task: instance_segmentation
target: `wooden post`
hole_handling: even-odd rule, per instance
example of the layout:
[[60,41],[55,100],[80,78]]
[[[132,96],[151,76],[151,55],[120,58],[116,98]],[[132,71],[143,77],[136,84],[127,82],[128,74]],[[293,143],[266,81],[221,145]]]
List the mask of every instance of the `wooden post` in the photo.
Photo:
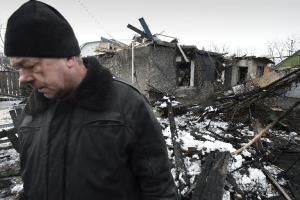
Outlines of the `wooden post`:
[[279,192],[283,195],[286,200],[292,200],[290,196],[289,198],[289,196],[285,191],[272,176],[267,170],[262,167],[261,169],[263,172],[274,186],[277,188]]
[[192,200],[222,200],[227,172],[227,168],[229,159],[230,157],[230,153],[228,152],[211,152],[207,157],[203,166],[202,165],[201,174],[196,178],[197,182],[195,190],[192,196]]
[[16,95],[19,96],[21,95],[20,89],[19,74],[17,71],[15,74],[15,81],[16,91],[17,91]]
[[180,45],[177,43],[176,44],[182,55],[185,61],[185,62],[189,62],[189,59],[188,59]]
[[12,87],[13,89],[12,82],[12,72],[8,71],[7,74],[7,78],[8,82],[7,80],[8,86],[7,90],[8,88],[8,94],[13,95],[13,91]]
[[3,74],[5,73],[1,71],[0,72],[0,92],[3,93],[4,93],[4,79],[3,81],[4,77]]
[[14,128],[11,129],[7,131],[6,130],[2,130],[1,134],[2,136],[6,136],[10,141],[12,144],[14,149],[18,152],[19,152],[19,146],[18,139],[15,134],[15,132],[16,132]]
[[12,78],[13,90],[13,94],[17,96],[18,96],[18,82],[16,81],[17,77],[16,73],[14,72],[12,72]]
[[8,93],[7,84],[8,86],[7,82],[8,80],[7,76],[7,72],[4,72],[4,76],[3,79],[4,83],[3,81],[4,93],[7,94]]
[[187,169],[184,162],[181,146],[177,140],[178,139],[178,135],[176,125],[174,118],[174,115],[172,107],[171,100],[167,100],[168,115],[170,126],[171,136],[172,144],[173,142],[175,162],[176,176],[178,176],[182,177],[182,178],[185,183],[182,183],[180,179],[179,182],[179,190],[182,191],[187,185],[189,188],[190,184],[190,183],[187,172]]
[[[7,135],[7,136],[11,142],[16,151],[19,152],[19,148],[18,137],[17,138],[16,133],[18,131],[15,131],[15,132]],[[14,125],[14,130],[18,130],[17,129],[17,112],[14,110],[10,110],[9,112]]]
[[194,87],[194,83],[195,71],[195,64],[193,60],[191,60],[190,69],[190,87]]

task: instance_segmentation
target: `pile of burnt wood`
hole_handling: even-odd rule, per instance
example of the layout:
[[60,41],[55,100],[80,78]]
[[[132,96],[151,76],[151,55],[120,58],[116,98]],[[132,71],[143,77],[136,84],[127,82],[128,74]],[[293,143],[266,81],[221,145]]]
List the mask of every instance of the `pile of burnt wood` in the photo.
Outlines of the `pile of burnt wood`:
[[[237,110],[234,118],[229,118],[231,122],[226,130],[222,130],[223,134],[216,133],[208,129],[216,139],[232,144],[236,150],[235,152],[211,152],[201,157],[201,173],[197,175],[193,182],[190,182],[190,177],[184,161],[186,156],[201,155],[196,149],[191,149],[187,151],[183,151],[178,140],[177,130],[174,118],[174,113],[170,104],[168,104],[169,121],[172,138],[172,148],[174,156],[174,166],[177,175],[175,179],[177,180],[178,184],[179,195],[181,199],[189,199],[193,200],[208,199],[213,200],[218,199],[222,199],[224,194],[225,188],[230,186],[232,188],[231,199],[255,199],[254,196],[243,191],[236,182],[232,175],[233,171],[228,172],[228,167],[229,161],[233,156],[238,154],[249,147],[254,154],[252,158],[243,163],[243,165],[234,171],[252,166],[262,171],[274,187],[282,197],[282,199],[299,199],[300,185],[300,177],[298,178],[300,167],[300,141],[287,140],[280,135],[268,135],[270,129],[289,129],[288,125],[282,123],[281,121],[291,113],[293,108],[300,104],[298,101],[291,109],[281,112],[278,117],[274,120],[271,111],[260,105],[252,105],[247,117],[244,110],[240,114]],[[270,163],[280,167],[284,171],[279,175],[287,181],[286,187],[281,186],[271,173],[264,168],[264,163]],[[252,126],[257,134],[251,138],[240,133],[243,126]],[[210,114],[209,118],[220,117],[226,119],[232,114],[215,112],[219,114]],[[261,140],[262,137],[272,138],[273,144],[271,145]],[[197,139],[202,137],[198,135],[192,135]],[[223,135],[230,135],[235,137],[226,137]],[[187,186],[189,190],[185,190]],[[222,127],[217,128],[222,129]]]
[[[175,179],[178,183],[179,197],[182,199],[200,200],[204,199],[209,200],[223,199],[224,188],[229,186],[235,191],[231,193],[231,199],[253,199],[253,196],[247,194],[241,190],[228,170],[228,164],[231,157],[240,153],[249,147],[256,152],[255,157],[245,163],[236,170],[240,170],[248,165],[260,169],[280,195],[271,199],[300,199],[300,179],[299,175],[300,167],[300,142],[298,136],[298,141],[285,139],[281,136],[268,134],[270,129],[284,130],[300,132],[300,127],[295,120],[290,120],[300,115],[299,108],[300,100],[295,102],[290,108],[285,110],[275,109],[269,106],[267,102],[273,97],[280,96],[288,90],[293,84],[298,82],[300,74],[300,68],[267,86],[262,88],[256,88],[250,91],[240,94],[219,98],[214,101],[214,109],[211,111],[199,111],[199,121],[207,119],[221,118],[229,123],[229,127],[222,131],[235,137],[230,138],[226,137],[219,134],[212,132],[216,138],[231,144],[237,149],[235,152],[212,152],[202,158],[201,173],[194,180],[191,184],[190,179],[184,160],[187,155],[192,154],[197,154],[197,150],[191,150],[195,152],[183,152],[178,139],[177,127],[174,118],[174,113],[183,111],[191,110],[188,108],[180,108],[172,107],[172,99],[167,100],[167,107],[164,111],[168,116],[170,126],[175,169]],[[278,175],[288,181],[284,188],[278,182],[262,165],[266,162],[279,166],[283,171]],[[246,137],[239,132],[240,126],[251,126],[255,132],[255,136],[252,138]],[[269,137],[274,141],[272,145],[266,144],[260,139],[263,137]]]
[[[292,116],[295,112],[294,109],[298,107],[300,101],[295,102],[295,104],[286,110],[280,111],[272,109],[265,104],[266,99],[283,94],[291,85],[299,80],[300,70],[297,70],[263,88],[257,88],[248,92],[216,99],[213,106],[216,108],[211,111],[197,110],[199,121],[206,119],[221,118],[229,123],[229,127],[222,131],[235,137],[229,138],[211,131],[212,135],[221,140],[232,144],[236,150],[235,152],[211,152],[202,157],[201,173],[191,182],[185,163],[184,158],[193,154],[197,154],[197,150],[193,149],[189,152],[183,151],[181,145],[178,141],[178,129],[175,122],[174,109],[171,98],[166,100],[167,105],[166,110],[170,127],[174,161],[175,179],[178,184],[178,198],[184,200],[188,199],[195,200],[222,200],[225,188],[230,186],[233,191],[230,199],[249,199],[249,194],[245,194],[239,187],[228,168],[229,161],[231,157],[240,153],[247,148],[251,147],[256,153],[254,158],[244,163],[238,170],[250,165],[262,170],[265,175],[278,191],[282,199],[299,199],[300,185],[299,173],[300,167],[300,148],[299,141],[286,141],[279,137],[273,135],[269,135],[274,143],[271,147],[266,145],[261,139],[263,135],[265,138],[271,128],[284,129],[293,129],[293,124],[288,125],[285,120]],[[19,167],[11,169],[0,169],[0,189],[3,193],[1,198],[9,194],[8,190],[19,175]],[[12,124],[11,128],[0,127],[2,130],[0,133],[1,144],[8,141],[12,142],[10,146],[2,147],[2,150],[14,148],[18,153],[18,144],[15,127]],[[268,162],[273,163],[282,167],[284,172],[280,175],[289,181],[286,187],[282,187],[263,166],[263,162]],[[240,126],[252,126],[256,133],[253,138],[246,137],[239,132]],[[12,119],[15,124],[17,116],[21,112],[19,108],[10,112]],[[9,159],[9,155],[0,155],[0,161]]]

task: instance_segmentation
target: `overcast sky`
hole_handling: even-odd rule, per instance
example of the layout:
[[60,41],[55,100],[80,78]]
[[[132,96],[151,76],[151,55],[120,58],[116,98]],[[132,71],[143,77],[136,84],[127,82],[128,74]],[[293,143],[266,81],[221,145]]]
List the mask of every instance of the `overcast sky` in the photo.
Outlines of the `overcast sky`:
[[[266,51],[266,43],[270,41],[275,41],[284,40],[289,37],[299,37],[300,33],[300,27],[299,23],[300,15],[300,0],[193,0],[153,0],[149,1],[143,0],[44,0],[43,2],[47,3],[59,10],[67,19],[73,27],[80,44],[90,41],[100,40],[101,36],[108,38],[112,38],[128,44],[135,33],[126,27],[128,23],[140,28],[139,18],[144,17],[149,26],[152,33],[161,33],[178,38],[180,44],[191,45],[196,45],[199,49],[208,48],[212,45],[222,46],[227,45],[233,53],[238,49],[257,55],[263,55]],[[20,6],[27,0],[1,0],[0,13],[0,24],[6,24],[8,17]]]

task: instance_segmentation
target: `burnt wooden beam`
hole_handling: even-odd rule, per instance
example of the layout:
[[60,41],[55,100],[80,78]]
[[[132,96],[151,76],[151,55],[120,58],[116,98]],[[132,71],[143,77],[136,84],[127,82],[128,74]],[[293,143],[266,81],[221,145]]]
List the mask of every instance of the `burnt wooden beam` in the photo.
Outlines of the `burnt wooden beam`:
[[267,177],[270,181],[276,188],[284,197],[287,200],[292,200],[292,199],[279,184],[272,176],[267,170],[262,167],[261,168],[261,169],[263,172]]
[[11,129],[5,130],[3,129],[0,133],[0,139],[6,137],[7,137],[8,134],[14,134],[16,132],[14,128],[9,128]]
[[10,155],[6,155],[4,156],[0,156],[0,159],[4,159],[12,157]]
[[16,135],[15,136],[16,132],[14,128],[7,130],[2,130],[0,133],[0,138],[7,137],[12,144],[13,148],[18,152],[19,152],[19,145],[17,136]]
[[260,87],[246,92],[229,97],[221,98],[216,100],[216,102],[220,102],[219,109],[214,113],[217,114],[220,112],[222,112],[230,114],[235,113],[246,108],[247,108],[255,103],[264,99],[267,98],[279,96],[285,93],[286,89],[291,87],[293,83],[297,83],[299,82],[300,74],[300,69],[298,69],[294,71],[279,79],[264,87]]
[[128,28],[134,31],[142,36],[142,37],[150,39],[147,34],[144,33],[144,32],[130,24],[128,24],[127,27]]
[[207,157],[203,166],[202,167],[201,172],[198,176],[196,180],[197,182],[195,190],[192,195],[192,200],[222,200],[227,172],[227,168],[230,157],[230,153],[228,152],[211,152]]
[[176,44],[182,55],[186,63],[190,62],[182,48],[177,42]]
[[[173,148],[175,163],[176,176],[180,177],[179,178],[179,190],[182,191],[185,187],[189,187],[190,185],[189,177],[188,176],[187,169],[185,165],[183,157],[183,153],[179,142],[178,141],[178,134],[174,117],[174,112],[173,112],[171,100],[168,99],[166,103],[167,103],[168,113],[168,117],[170,125],[171,137],[172,142],[173,144]],[[185,182],[183,183],[182,184],[182,179]]]
[[139,19],[139,21],[141,24],[144,30],[144,31],[148,37],[146,37],[152,40],[153,40],[153,36],[146,22],[143,17]]
[[9,113],[13,122],[14,126],[15,128],[17,124],[17,114],[15,110],[10,110]]

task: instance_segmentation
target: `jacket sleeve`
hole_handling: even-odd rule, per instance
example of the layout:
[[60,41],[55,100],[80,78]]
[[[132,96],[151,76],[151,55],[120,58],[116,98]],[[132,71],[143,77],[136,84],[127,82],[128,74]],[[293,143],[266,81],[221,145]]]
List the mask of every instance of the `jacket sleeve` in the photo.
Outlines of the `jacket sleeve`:
[[165,141],[162,134],[161,128],[157,120],[152,111],[152,109],[148,103],[142,95],[136,94],[137,98],[130,102],[135,102],[132,106],[131,128],[136,137],[136,141],[135,146],[132,152],[132,168],[134,173],[138,180],[142,194],[142,200],[173,200],[177,199],[177,190],[172,175],[171,176],[169,161]]

